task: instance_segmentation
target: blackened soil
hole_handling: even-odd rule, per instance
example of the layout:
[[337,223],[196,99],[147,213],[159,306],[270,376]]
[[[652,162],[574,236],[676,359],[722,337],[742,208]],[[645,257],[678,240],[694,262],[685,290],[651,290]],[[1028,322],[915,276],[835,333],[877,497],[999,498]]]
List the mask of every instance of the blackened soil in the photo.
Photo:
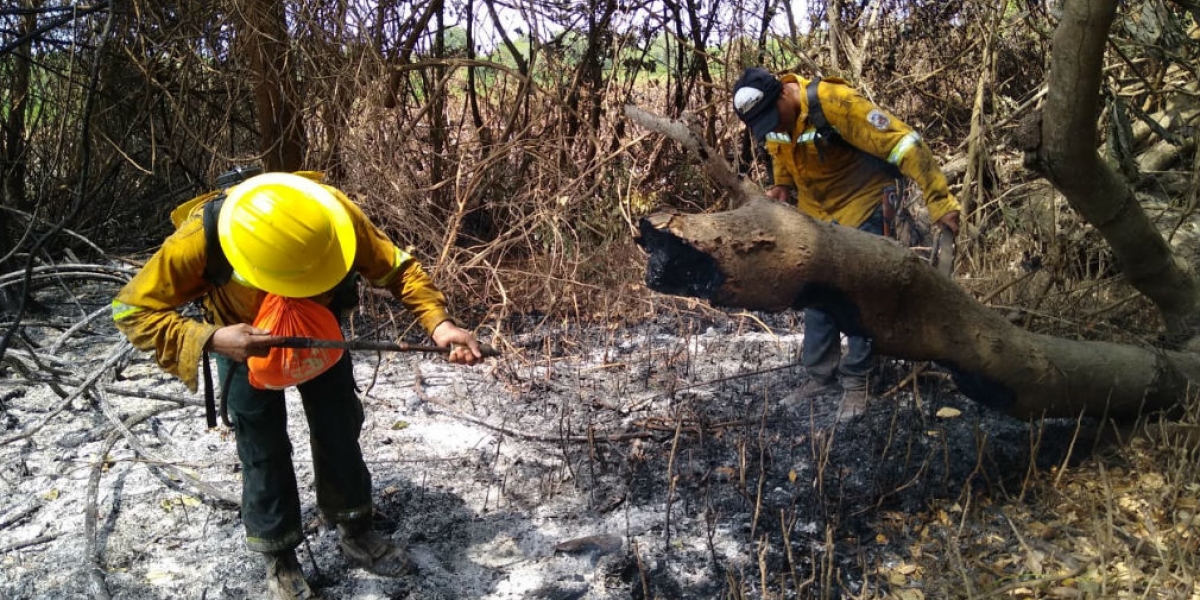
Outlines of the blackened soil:
[[[924,512],[933,501],[1014,496],[1030,471],[1063,463],[1070,448],[1089,450],[1072,421],[1019,422],[965,400],[937,367],[882,361],[868,412],[848,422],[836,420],[838,394],[799,399],[792,393],[805,379],[796,363],[804,329],[797,314],[728,314],[664,304],[637,326],[563,324],[531,317],[510,320],[495,341],[507,353],[483,366],[465,368],[425,355],[359,355],[355,363],[368,418],[361,441],[374,477],[378,527],[395,542],[407,544],[421,575],[392,581],[352,568],[337,551],[336,535],[316,514],[306,428],[297,399],[289,400],[289,421],[307,526],[300,559],[312,583],[328,598],[538,598],[555,599],[831,597],[889,592],[872,574],[907,539],[881,533],[886,514]],[[162,467],[167,462],[236,497],[241,482],[230,433],[206,428],[198,400],[137,352],[102,396],[85,397],[53,416],[62,399],[52,387],[16,370],[6,374],[0,456],[0,598],[96,597],[97,578],[113,598],[252,598],[264,595],[262,558],[244,549],[239,514]],[[121,346],[109,323],[98,321],[65,341],[51,364],[77,381],[84,380]],[[161,413],[132,430],[154,457],[135,453],[124,440],[99,461],[111,423],[99,410],[102,402],[123,417],[163,403],[115,388],[186,397],[192,404]],[[33,341],[56,339],[68,324],[107,302],[112,290],[99,290],[93,303],[81,293],[78,302],[26,332]],[[89,555],[84,517],[90,503],[97,512],[96,553]],[[47,425],[24,439],[12,438],[45,420]],[[916,369],[922,374],[893,390]]]

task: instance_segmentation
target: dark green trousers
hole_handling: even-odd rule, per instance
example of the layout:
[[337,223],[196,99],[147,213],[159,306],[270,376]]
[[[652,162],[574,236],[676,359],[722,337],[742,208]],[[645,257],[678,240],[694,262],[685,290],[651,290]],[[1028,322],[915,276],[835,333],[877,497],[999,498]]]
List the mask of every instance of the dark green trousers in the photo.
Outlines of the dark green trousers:
[[[285,398],[283,390],[261,390],[249,385],[247,365],[218,356],[219,379],[223,382],[231,376],[226,402],[236,437],[237,448],[243,471],[242,514],[249,549],[262,552],[276,552],[295,548],[303,539],[299,496],[292,458],[292,446],[288,436]],[[298,386],[309,427],[318,507],[328,520],[339,523],[370,517],[371,512],[371,479],[362,456],[359,438],[364,419],[362,404],[357,396],[349,352],[340,361],[320,376]]]

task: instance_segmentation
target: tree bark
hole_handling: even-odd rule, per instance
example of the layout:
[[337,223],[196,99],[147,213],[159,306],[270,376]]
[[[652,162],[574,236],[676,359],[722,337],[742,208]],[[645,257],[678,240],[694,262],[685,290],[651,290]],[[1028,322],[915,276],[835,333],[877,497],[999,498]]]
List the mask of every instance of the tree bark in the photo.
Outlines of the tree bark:
[[831,68],[834,73],[841,73],[840,47],[843,35],[841,18],[842,14],[842,0],[828,0],[827,5],[827,19],[829,40],[828,45],[830,53],[830,62]]
[[[8,110],[3,122],[3,137],[0,142],[4,154],[0,158],[0,174],[2,178],[2,200],[5,206],[26,210],[26,112],[29,105],[31,72],[32,68],[31,54],[32,44],[30,40],[9,52],[5,60],[10,63],[3,71],[8,74]],[[37,14],[31,11],[19,19],[18,37],[26,38],[37,26]],[[6,238],[7,214],[0,214],[0,237]],[[32,9],[40,8],[41,1],[25,1],[22,6]],[[12,245],[5,240],[0,246],[0,256],[4,255]]]
[[648,250],[647,285],[657,291],[706,299],[718,306],[770,311],[815,307],[830,313],[842,331],[872,337],[877,353],[906,359],[935,361],[952,371],[960,390],[974,400],[1020,418],[1093,416],[1125,419],[1181,402],[1191,382],[1200,382],[1200,356],[1103,342],[1082,342],[1025,332],[977,302],[954,283],[895,241],[811,219],[789,206],[761,198],[728,212],[690,215],[663,213],[641,220],[639,242]]
[[[3,135],[0,139],[0,204],[9,208],[26,209],[28,202],[26,190],[27,180],[27,131],[26,127],[27,109],[29,105],[32,64],[32,41],[26,41],[8,53],[6,59],[9,63],[3,70],[9,77],[7,115],[2,121]],[[17,232],[18,228],[8,211],[0,210],[0,267],[5,273],[14,270],[15,261],[10,260],[10,255],[15,249],[20,238]],[[37,14],[31,11],[19,19],[19,27],[16,33],[19,38],[27,38],[37,26]],[[0,290],[0,309],[7,314],[15,314],[19,304],[7,290]],[[41,0],[25,1],[22,6],[32,9],[40,8]]]
[[1116,0],[1068,0],[1064,5],[1062,18],[1054,37],[1049,88],[1041,125],[1041,137],[1034,164],[1064,195],[1070,205],[1100,232],[1112,249],[1125,278],[1156,305],[1168,330],[1180,338],[1189,337],[1200,320],[1200,284],[1191,270],[1173,255],[1168,245],[1138,204],[1130,186],[1100,159],[1095,145],[1101,71],[1108,31],[1116,10]]
[[253,84],[262,158],[266,171],[295,171],[303,167],[307,142],[299,100],[298,85],[289,49],[289,41],[284,6],[281,0],[242,0],[241,6],[244,17],[241,32],[254,78]]
[[717,186],[725,191],[733,198],[732,205],[736,206],[762,194],[762,189],[750,179],[743,178],[730,167],[721,154],[706,143],[704,135],[696,124],[689,125],[653,114],[631,105],[627,105],[624,110],[626,117],[644,128],[660,133],[680,143],[685,149],[695,153],[701,160],[705,171]]
[[530,56],[527,61],[508,34],[503,20],[499,17],[494,0],[484,0],[486,6],[496,32],[515,64],[520,75],[520,82],[509,111],[504,129],[498,141],[502,143],[508,143],[520,127],[529,120],[529,100],[532,94],[533,87],[530,75],[535,56],[535,45],[528,45]]

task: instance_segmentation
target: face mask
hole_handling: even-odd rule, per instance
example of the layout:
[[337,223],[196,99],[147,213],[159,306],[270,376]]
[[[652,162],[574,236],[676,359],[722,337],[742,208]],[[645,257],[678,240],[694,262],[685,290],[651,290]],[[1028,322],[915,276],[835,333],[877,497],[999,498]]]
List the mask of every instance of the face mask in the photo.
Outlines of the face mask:
[[792,141],[789,135],[785,133],[774,132],[770,132],[765,136],[765,140],[767,141],[779,143],[788,144]]

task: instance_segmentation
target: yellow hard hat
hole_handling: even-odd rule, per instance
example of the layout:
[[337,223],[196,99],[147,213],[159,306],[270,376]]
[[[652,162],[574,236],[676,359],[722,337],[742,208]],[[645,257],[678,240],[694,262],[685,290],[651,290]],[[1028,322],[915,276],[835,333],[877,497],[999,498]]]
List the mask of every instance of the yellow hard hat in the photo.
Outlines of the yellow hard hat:
[[312,297],[330,290],[345,277],[353,263],[356,247],[354,225],[345,206],[324,186],[305,177],[287,173],[267,173],[247,179],[230,190],[221,209],[218,221],[218,232],[221,247],[237,275],[255,288],[284,297],[301,298]]

